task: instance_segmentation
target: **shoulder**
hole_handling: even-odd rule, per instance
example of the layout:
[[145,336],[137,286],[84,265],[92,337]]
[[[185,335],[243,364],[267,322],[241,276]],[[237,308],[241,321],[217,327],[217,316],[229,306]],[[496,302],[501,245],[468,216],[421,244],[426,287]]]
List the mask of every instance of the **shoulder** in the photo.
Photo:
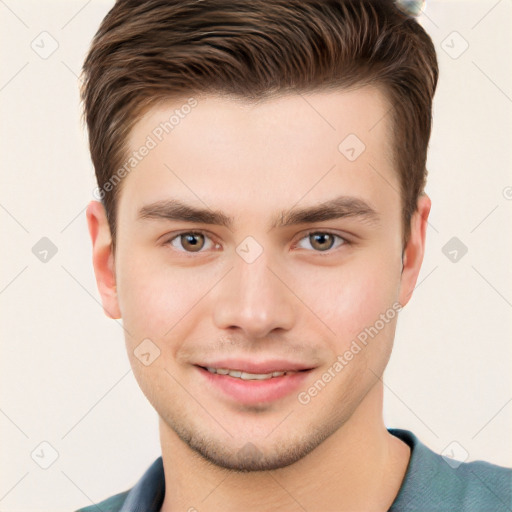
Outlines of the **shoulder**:
[[512,469],[507,468],[481,461],[467,462],[460,462],[446,456],[439,455],[422,443],[412,432],[396,429],[387,429],[411,447],[411,457],[404,480],[390,512],[417,512],[425,510],[425,504],[428,503],[428,510],[434,512],[451,512],[455,510],[459,512],[480,512],[490,510],[494,512],[510,511],[512,507]]
[[461,490],[464,500],[465,510],[472,511],[482,510],[483,507],[497,511],[510,511],[512,508],[512,469],[503,467],[482,461],[473,461],[475,462],[461,463],[457,468],[450,468],[457,479],[457,483]]
[[151,465],[133,487],[130,489],[112,496],[109,498],[98,503],[80,509],[74,512],[124,512],[134,510],[149,512],[158,512],[163,502],[165,491],[165,481],[162,457],[158,457]]
[[116,512],[120,511],[130,491],[129,490],[117,494],[110,497],[96,504],[82,508],[74,512],[98,512],[99,509],[103,512]]

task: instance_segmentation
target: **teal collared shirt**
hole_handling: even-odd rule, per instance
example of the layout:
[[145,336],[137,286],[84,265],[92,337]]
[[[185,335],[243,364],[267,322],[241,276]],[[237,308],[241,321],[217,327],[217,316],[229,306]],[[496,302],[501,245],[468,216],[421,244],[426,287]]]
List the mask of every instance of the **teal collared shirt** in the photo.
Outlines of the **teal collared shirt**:
[[[435,453],[426,446],[410,431],[398,429],[387,430],[411,447],[411,455],[405,477],[396,498],[388,512],[512,512],[512,469],[506,468],[481,461],[458,463]],[[159,457],[149,468],[135,486],[129,490],[113,496],[97,504],[80,509],[75,512],[159,512],[163,502],[165,491],[165,483],[162,457]]]

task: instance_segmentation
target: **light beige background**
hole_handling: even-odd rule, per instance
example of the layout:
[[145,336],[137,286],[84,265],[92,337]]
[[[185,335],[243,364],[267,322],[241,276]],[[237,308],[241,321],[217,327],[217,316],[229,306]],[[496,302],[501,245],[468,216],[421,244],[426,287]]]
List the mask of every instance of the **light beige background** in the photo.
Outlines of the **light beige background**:
[[[0,219],[2,230],[2,263],[0,267],[0,308],[2,324],[0,418],[1,453],[0,504],[1,511],[70,511],[131,487],[159,453],[156,413],[145,400],[132,375],[125,351],[121,325],[104,317],[94,279],[84,210],[96,184],[80,119],[77,76],[90,41],[112,1],[1,1],[0,5],[2,65],[0,69],[1,151]],[[512,311],[511,235],[512,231],[512,115],[511,0],[469,1],[430,1],[420,20],[436,44],[441,72],[429,161],[430,178],[427,190],[433,201],[426,257],[415,297],[401,314],[394,353],[385,377],[386,391],[385,417],[388,426],[411,429],[432,449],[470,460],[483,459],[503,465],[512,465],[511,317]],[[42,237],[48,237],[59,251],[44,264],[31,251]],[[455,264],[442,252],[443,247],[454,236],[469,249]],[[54,449],[59,458],[46,470],[39,467],[50,462]],[[50,55],[39,56],[52,49],[52,44],[59,47]]]

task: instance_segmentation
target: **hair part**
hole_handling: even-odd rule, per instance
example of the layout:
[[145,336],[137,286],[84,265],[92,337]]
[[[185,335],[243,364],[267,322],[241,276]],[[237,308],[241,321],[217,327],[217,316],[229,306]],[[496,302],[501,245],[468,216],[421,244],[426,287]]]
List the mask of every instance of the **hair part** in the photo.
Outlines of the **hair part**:
[[107,189],[104,184],[111,183],[128,154],[127,142],[133,126],[151,107],[174,98],[185,98],[197,94],[225,94],[252,101],[288,93],[302,93],[334,89],[345,89],[371,85],[380,88],[391,106],[389,113],[393,132],[393,159],[400,181],[403,216],[403,243],[408,239],[411,218],[426,182],[426,161],[432,121],[432,104],[438,78],[438,67],[434,45],[419,23],[402,12],[389,0],[118,0],[102,22],[93,40],[83,67],[81,93],[88,130],[91,156],[106,211],[115,251],[117,207],[123,181]]

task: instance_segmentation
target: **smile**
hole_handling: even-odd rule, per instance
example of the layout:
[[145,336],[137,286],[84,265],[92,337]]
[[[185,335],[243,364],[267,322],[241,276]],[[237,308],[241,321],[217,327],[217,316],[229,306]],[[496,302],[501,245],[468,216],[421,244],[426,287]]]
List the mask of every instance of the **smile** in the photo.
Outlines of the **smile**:
[[[207,392],[212,392],[214,396],[241,404],[251,405],[272,402],[292,396],[301,388],[303,388],[313,369],[290,368],[286,370],[279,370],[277,364],[270,364],[260,365],[262,368],[254,368],[236,369],[236,365],[226,368],[224,363],[218,367],[206,365],[194,365],[199,372],[200,377],[206,385]],[[282,366],[294,366],[287,364]],[[251,365],[245,363],[246,367]]]
[[222,368],[216,368],[206,367],[206,370],[214,374],[227,375],[231,377],[240,379],[245,380],[265,380],[278,377],[297,372],[293,371],[276,371],[269,373],[251,373],[239,370],[233,370]]

